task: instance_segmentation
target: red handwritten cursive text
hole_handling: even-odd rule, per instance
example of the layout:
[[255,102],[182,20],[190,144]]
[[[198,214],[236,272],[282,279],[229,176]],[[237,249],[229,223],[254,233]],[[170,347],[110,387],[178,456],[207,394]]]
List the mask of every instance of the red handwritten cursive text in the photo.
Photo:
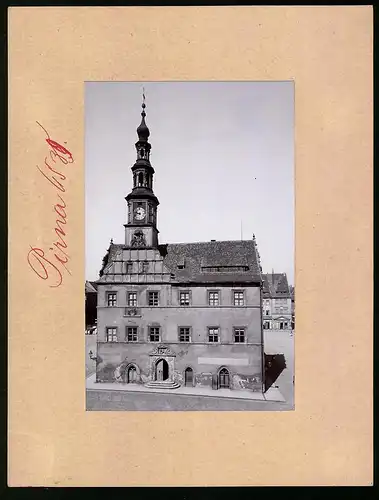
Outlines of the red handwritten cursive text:
[[49,134],[43,126],[38,122],[36,122],[46,134],[45,140],[49,147],[49,155],[45,157],[43,168],[37,165],[37,168],[42,175],[57,191],[57,203],[54,205],[53,210],[57,216],[54,229],[56,239],[46,251],[41,248],[30,245],[30,249],[27,255],[27,261],[30,267],[39,278],[48,282],[50,287],[59,287],[63,282],[64,271],[71,275],[67,265],[70,258],[67,252],[68,245],[65,239],[66,235],[67,215],[67,205],[62,195],[66,191],[63,183],[67,179],[64,174],[54,167],[58,160],[61,164],[66,165],[74,162],[73,157],[69,150],[56,141],[51,139]]

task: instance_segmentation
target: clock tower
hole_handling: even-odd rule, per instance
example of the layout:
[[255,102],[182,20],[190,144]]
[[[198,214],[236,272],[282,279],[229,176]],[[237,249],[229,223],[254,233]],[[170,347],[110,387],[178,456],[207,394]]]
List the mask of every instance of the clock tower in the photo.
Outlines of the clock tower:
[[158,244],[157,215],[157,209],[159,202],[153,191],[153,176],[155,172],[150,162],[150,156],[151,146],[148,140],[150,132],[145,122],[145,110],[146,106],[144,101],[145,97],[143,96],[142,112],[141,114],[142,118],[141,123],[137,129],[138,139],[135,145],[137,153],[137,160],[131,169],[133,174],[133,189],[125,199],[127,203],[128,214],[127,224],[124,225],[125,229],[125,246],[135,248],[156,248]]

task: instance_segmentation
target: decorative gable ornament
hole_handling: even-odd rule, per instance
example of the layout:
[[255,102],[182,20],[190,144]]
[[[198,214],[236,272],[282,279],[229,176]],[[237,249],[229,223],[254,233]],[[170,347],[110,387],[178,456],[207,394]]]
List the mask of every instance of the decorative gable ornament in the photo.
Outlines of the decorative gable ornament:
[[168,356],[175,357],[176,355],[170,348],[170,347],[162,345],[158,345],[150,354],[150,356],[160,356],[160,355],[164,356]]
[[131,246],[134,247],[146,247],[146,242],[144,234],[141,230],[136,230],[138,231],[135,231],[131,242]]

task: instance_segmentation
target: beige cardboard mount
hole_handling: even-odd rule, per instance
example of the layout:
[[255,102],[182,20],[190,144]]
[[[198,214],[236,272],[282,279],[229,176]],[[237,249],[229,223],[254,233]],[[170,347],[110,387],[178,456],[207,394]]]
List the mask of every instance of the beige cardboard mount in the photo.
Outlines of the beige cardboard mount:
[[[373,18],[371,6],[330,7],[15,7],[9,9],[9,465],[8,482],[12,486],[312,485],[372,485],[372,210],[372,50]],[[84,339],[84,81],[211,80],[295,80],[296,174],[296,410],[292,412],[85,412]],[[27,258],[30,247],[46,247],[51,242],[55,222],[54,207],[60,201],[55,190],[37,181],[36,165],[43,161],[49,149],[44,132],[36,122],[72,153],[74,162],[58,166],[65,171],[66,238],[72,273],[59,288],[51,288],[31,270]]]

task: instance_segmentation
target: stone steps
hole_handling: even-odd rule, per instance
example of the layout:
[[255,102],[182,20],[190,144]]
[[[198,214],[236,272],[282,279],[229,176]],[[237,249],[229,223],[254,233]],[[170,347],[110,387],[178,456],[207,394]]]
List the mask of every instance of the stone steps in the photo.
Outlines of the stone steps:
[[151,381],[147,383],[146,382],[145,387],[150,388],[169,389],[175,389],[180,387],[180,384],[176,382],[170,381]]

